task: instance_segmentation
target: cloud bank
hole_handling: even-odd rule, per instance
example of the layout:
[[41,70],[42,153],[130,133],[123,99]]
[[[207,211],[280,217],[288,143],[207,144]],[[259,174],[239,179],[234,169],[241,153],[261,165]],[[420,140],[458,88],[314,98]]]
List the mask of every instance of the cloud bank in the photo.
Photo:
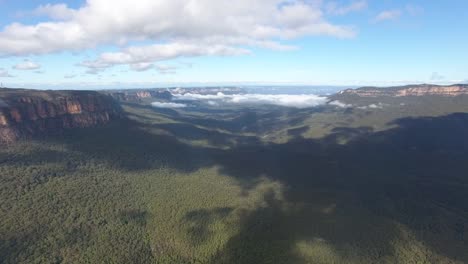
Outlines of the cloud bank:
[[334,101],[332,101],[328,103],[330,105],[342,108],[349,108],[353,107],[353,105],[344,103],[340,101],[336,100]]
[[275,105],[288,107],[303,108],[314,107],[326,104],[328,99],[325,97],[309,94],[301,95],[275,94],[240,94],[228,95],[221,93],[214,95],[204,95],[187,93],[182,95],[174,95],[174,100],[193,101],[199,101],[214,106],[224,104],[247,105],[251,104],[258,105]]
[[[250,54],[250,47],[257,47],[280,50],[294,49],[296,47],[284,44],[285,40],[318,35],[345,38],[353,37],[356,33],[353,27],[332,23],[326,19],[323,2],[315,0],[259,0],[255,1],[247,0],[226,1],[216,0],[140,0],[136,2],[128,0],[87,0],[85,4],[79,8],[71,8],[65,4],[52,4],[42,5],[26,14],[44,17],[44,22],[33,24],[12,23],[4,27],[0,33],[0,56],[18,56],[43,54],[66,51],[77,51],[95,48],[104,45],[122,47],[119,51],[102,53],[95,58],[81,63],[81,65],[93,69],[103,69],[121,64],[136,65],[181,57],[206,56],[228,56]],[[366,1],[359,1],[343,8],[335,4],[331,9],[333,13],[342,14],[362,9]]]
[[[364,110],[375,109],[382,109],[387,106],[389,105],[387,104],[381,103],[381,102],[364,106],[358,106],[351,104],[347,104],[338,100],[336,100],[334,101],[328,102],[328,105],[330,105],[341,108],[355,108]],[[401,106],[404,106],[406,104],[401,104]]]
[[186,106],[188,105],[179,103],[163,102],[154,102],[151,104],[153,107],[160,108],[181,108],[188,107]]

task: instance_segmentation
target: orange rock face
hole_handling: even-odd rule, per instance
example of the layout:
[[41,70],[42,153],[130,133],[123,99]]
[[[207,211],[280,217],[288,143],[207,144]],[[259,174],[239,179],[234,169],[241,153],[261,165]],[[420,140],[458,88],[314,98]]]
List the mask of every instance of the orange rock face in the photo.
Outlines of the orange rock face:
[[452,96],[456,96],[466,94],[468,94],[468,89],[464,88],[460,86],[440,87],[432,87],[429,86],[425,87],[421,87],[404,89],[396,93],[396,96],[418,96],[431,95]]
[[29,137],[41,133],[55,133],[61,130],[78,127],[82,128],[105,124],[113,120],[122,116],[121,108],[111,97],[95,92],[82,91],[67,92],[19,90],[8,90],[0,89],[0,99],[2,104],[0,106],[0,143],[13,142],[24,136]]
[[82,112],[81,105],[79,102],[75,101],[67,101],[66,107],[67,111],[67,113],[72,114],[78,114]]
[[11,118],[12,118],[14,122],[18,123],[22,122],[22,116],[18,109],[14,108],[13,109],[12,108],[10,112]]
[[2,112],[0,112],[0,126],[4,126],[8,125],[8,123],[6,115]]

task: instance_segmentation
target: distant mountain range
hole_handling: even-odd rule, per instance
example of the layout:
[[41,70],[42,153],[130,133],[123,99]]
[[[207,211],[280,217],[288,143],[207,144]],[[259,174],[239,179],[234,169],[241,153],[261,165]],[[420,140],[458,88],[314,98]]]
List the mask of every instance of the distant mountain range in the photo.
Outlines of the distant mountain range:
[[430,84],[385,88],[369,87],[345,90],[331,94],[295,94],[282,94],[289,88],[267,88],[263,91],[232,87],[87,91],[51,91],[0,89],[0,170],[0,263],[298,263],[468,263],[468,99],[466,85],[436,86]]
[[[201,87],[197,88],[140,89],[129,90],[83,91],[45,91],[18,89],[0,89],[0,143],[13,142],[20,138],[28,137],[43,133],[55,133],[68,128],[87,127],[105,124],[116,118],[122,118],[122,113],[119,102],[141,102],[146,101],[150,102],[155,100],[170,101],[173,95],[190,93],[195,94],[241,94],[249,92],[243,88],[233,87]],[[468,85],[460,84],[445,86],[422,84],[396,87],[381,88],[375,87],[364,87],[356,89],[347,89],[329,96],[330,99],[346,103],[355,104],[360,102],[364,105],[389,101],[398,103],[403,100],[431,97],[458,98],[468,95]]]
[[389,97],[420,96],[434,95],[443,96],[451,96],[468,95],[468,84],[458,84],[446,86],[433,85],[429,84],[422,84],[420,85],[411,85],[395,87],[380,88],[376,87],[364,87],[357,89],[349,89],[341,91],[337,94],[340,96],[346,96],[355,95],[361,97],[380,97],[384,96]]

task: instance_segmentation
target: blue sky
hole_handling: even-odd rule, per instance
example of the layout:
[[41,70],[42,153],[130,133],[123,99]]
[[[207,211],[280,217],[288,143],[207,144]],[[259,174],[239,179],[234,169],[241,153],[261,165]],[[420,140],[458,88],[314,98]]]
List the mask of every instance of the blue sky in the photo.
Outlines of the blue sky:
[[281,1],[277,0],[239,1],[199,0],[132,0],[44,1],[0,0],[0,81],[6,85],[39,88],[77,88],[147,87],[170,85],[223,84],[250,84],[365,85],[396,85],[412,83],[458,83],[468,81],[468,30],[467,1],[347,0],[340,1],[298,0]]

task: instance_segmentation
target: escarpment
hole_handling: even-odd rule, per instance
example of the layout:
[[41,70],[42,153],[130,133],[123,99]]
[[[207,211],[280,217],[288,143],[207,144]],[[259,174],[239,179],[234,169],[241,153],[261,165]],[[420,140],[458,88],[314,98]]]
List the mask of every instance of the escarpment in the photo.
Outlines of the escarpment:
[[109,96],[91,91],[44,91],[13,89],[0,89],[0,143],[10,143],[22,138],[27,138],[43,134],[50,134],[59,133],[66,129],[90,127],[108,123],[123,116],[120,106]]
[[141,102],[142,100],[149,99],[160,99],[169,100],[172,98],[172,94],[169,91],[157,89],[154,89],[150,90],[131,90],[113,91],[105,92],[105,93],[118,101],[127,102]]
[[118,101],[123,102],[143,102],[145,101],[150,102],[154,100],[171,100],[174,95],[178,95],[190,93],[190,94],[217,95],[218,93],[229,94],[243,94],[247,92],[243,88],[235,87],[190,87],[186,88],[178,87],[176,88],[171,88],[163,89],[159,88],[147,89],[135,89],[117,90],[113,90],[103,91],[102,93],[109,95]]
[[422,85],[416,85],[397,87],[382,88],[370,87],[365,87],[357,89],[348,89],[340,92],[339,95],[353,95],[361,97],[396,97],[419,96],[440,96],[453,97],[463,95],[468,95],[468,85],[464,84],[452,85],[448,86],[428,85],[424,84]]

